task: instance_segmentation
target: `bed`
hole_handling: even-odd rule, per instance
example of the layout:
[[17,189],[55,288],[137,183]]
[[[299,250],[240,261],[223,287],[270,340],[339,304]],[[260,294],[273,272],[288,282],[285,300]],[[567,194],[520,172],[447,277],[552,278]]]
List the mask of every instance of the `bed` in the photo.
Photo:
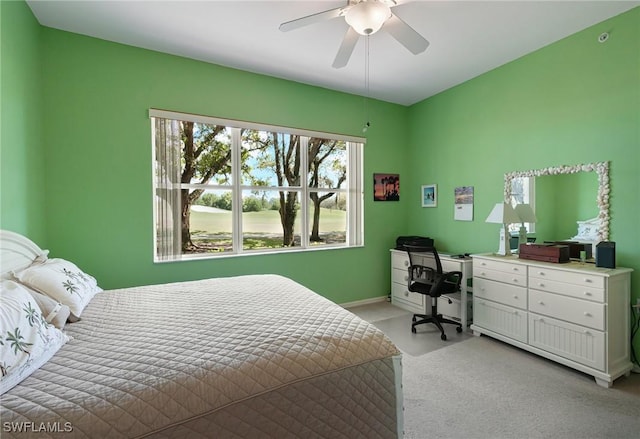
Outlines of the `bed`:
[[[154,438],[402,438],[401,356],[398,350],[377,328],[292,280],[276,275],[247,275],[95,292],[82,310],[79,320],[54,330],[66,337],[50,358],[1,396],[0,413],[2,437],[127,438],[149,437]],[[51,263],[52,259],[33,242],[12,232],[0,231],[2,277],[10,288],[22,291],[19,274],[34,266]]]

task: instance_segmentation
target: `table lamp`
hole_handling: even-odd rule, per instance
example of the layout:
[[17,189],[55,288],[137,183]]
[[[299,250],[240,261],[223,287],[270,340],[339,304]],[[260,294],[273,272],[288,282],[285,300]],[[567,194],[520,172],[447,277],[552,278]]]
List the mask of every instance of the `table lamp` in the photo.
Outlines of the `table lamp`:
[[510,247],[510,235],[508,229],[508,224],[521,222],[519,216],[511,205],[503,202],[504,203],[497,203],[490,213],[485,222],[502,224],[503,226],[500,231],[499,249],[497,254],[507,256],[511,254]]
[[521,226],[519,230],[519,245],[526,244],[527,242],[527,230],[524,223],[535,223],[537,220],[534,212],[530,205],[531,204],[520,204],[516,205],[515,210],[519,218],[520,218]]

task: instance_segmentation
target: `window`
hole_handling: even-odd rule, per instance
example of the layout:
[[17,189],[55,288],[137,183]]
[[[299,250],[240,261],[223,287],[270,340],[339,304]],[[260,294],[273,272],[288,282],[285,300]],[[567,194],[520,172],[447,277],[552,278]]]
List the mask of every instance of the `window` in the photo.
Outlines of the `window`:
[[150,113],[153,135],[155,261],[167,261],[235,254],[358,246],[363,244],[362,138],[298,130],[152,109]]
[[[514,207],[518,204],[529,204],[535,212],[535,177],[516,177],[511,180],[511,185],[510,200],[513,207]],[[509,231],[513,234],[518,235],[521,224],[517,223],[518,224],[509,224]],[[535,233],[535,223],[524,223],[525,228],[527,229],[527,233]]]

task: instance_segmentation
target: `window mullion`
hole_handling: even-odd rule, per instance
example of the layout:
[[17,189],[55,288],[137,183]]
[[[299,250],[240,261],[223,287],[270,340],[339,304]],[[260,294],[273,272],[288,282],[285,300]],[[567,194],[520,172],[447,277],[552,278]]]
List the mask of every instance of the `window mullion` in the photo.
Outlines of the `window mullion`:
[[232,172],[232,211],[233,221],[232,225],[233,229],[232,237],[234,253],[241,253],[243,249],[242,211],[241,166],[241,150],[242,146],[241,137],[241,128],[232,128],[232,137],[231,141],[232,149],[232,158],[231,162]]
[[301,191],[301,210],[300,208],[301,216],[301,248],[309,248],[309,200],[308,173],[308,147],[309,137],[305,136],[300,136],[301,161],[300,178],[302,190]]
[[348,186],[347,207],[347,245],[364,245],[363,204],[363,180],[362,161],[361,157],[362,151],[362,144],[349,142],[347,145],[348,151],[348,177],[347,182]]

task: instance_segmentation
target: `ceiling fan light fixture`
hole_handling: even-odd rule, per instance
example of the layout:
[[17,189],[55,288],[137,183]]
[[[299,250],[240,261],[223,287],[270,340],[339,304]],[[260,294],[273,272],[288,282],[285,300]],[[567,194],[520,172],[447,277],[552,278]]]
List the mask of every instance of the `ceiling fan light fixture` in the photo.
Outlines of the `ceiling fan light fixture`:
[[369,35],[373,34],[379,30],[387,19],[391,18],[391,9],[385,4],[375,0],[364,0],[348,9],[345,15],[346,22],[360,35]]

